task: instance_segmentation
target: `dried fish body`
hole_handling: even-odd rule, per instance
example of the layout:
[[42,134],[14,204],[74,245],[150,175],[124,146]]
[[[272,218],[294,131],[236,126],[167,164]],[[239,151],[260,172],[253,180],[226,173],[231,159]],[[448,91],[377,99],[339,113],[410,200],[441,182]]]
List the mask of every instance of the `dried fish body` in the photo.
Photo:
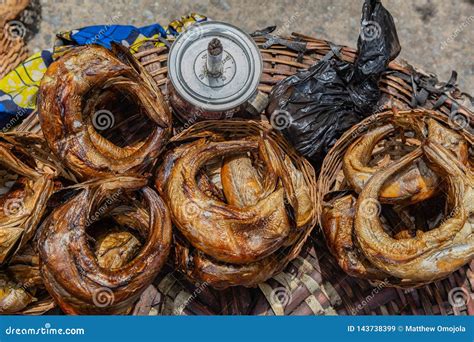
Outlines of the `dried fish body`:
[[166,186],[166,198],[176,225],[181,232],[193,245],[214,258],[223,262],[238,263],[247,263],[259,260],[272,253],[282,245],[290,230],[290,223],[286,213],[284,189],[280,188],[254,205],[243,208],[237,208],[206,196],[198,187],[195,180],[198,172],[204,163],[210,159],[244,151],[257,150],[257,141],[243,141],[209,142],[205,140],[199,140],[190,144],[181,158],[177,160]]
[[312,216],[313,216],[314,204],[311,198],[308,187],[305,180],[302,172],[296,168],[288,156],[286,156],[284,161],[291,179],[291,183],[294,190],[294,195],[296,199],[297,204],[296,217],[296,223],[297,227],[306,227],[311,224]]
[[[419,126],[419,130],[423,128],[426,130],[427,140],[441,143],[452,151],[465,166],[468,161],[468,145],[466,140],[459,134],[443,126],[432,119],[428,119],[426,124],[420,120],[401,118],[393,123],[374,128],[353,142],[345,154],[343,160],[343,168],[345,177],[355,191],[360,193],[365,186],[367,182],[380,167],[368,165],[377,144],[398,128],[402,128],[406,121],[414,127]],[[413,204],[433,197],[439,189],[440,180],[433,170],[428,166],[423,158],[419,158],[402,171],[391,177],[383,187],[378,200],[382,203]],[[418,144],[425,138],[421,137]]]
[[223,163],[221,172],[224,192],[227,202],[238,207],[243,207],[255,205],[262,197],[264,189],[261,183],[261,178],[256,169],[252,165],[252,159],[246,155],[237,155],[225,159]]
[[[143,172],[156,158],[166,142],[171,132],[171,114],[162,94],[144,68],[125,50],[115,46],[115,54],[103,47],[92,45],[73,49],[49,67],[41,83],[39,95],[39,116],[44,136],[53,153],[71,170],[81,179],[87,179],[115,174],[130,174]],[[97,132],[112,128],[115,118],[112,112],[101,108],[95,109],[96,103],[102,103],[104,107],[114,104],[119,91],[133,99],[135,107],[141,108],[151,126],[151,134],[139,141],[121,148]]]
[[[280,271],[284,265],[279,254],[286,255],[285,247],[280,248],[276,253],[255,262],[244,264],[235,264],[220,262],[195,249],[191,251],[177,242],[175,249],[178,267],[191,278],[210,284],[216,288],[225,288],[231,286],[254,286],[268,279]],[[241,208],[253,205],[265,195],[262,178],[254,167],[250,157],[239,155],[235,157],[225,158],[221,170],[225,194],[228,203]],[[291,246],[310,222],[313,211],[313,206],[301,172],[297,170],[287,156],[285,163],[288,172],[291,176],[292,182],[298,198],[298,211],[296,217],[298,230],[290,232],[286,242],[283,246]]]
[[277,256],[271,255],[256,262],[245,264],[235,264],[219,262],[213,259],[196,249],[192,249],[175,241],[175,256],[178,269],[192,279],[201,282],[208,284],[217,289],[224,289],[230,286],[241,286],[252,287],[267,280],[280,271],[282,267],[281,259]]
[[28,312],[32,314],[41,314],[55,306],[51,298],[45,291],[39,268],[39,259],[30,242],[12,258],[9,265],[0,271],[0,314],[24,314]]
[[0,198],[0,265],[5,265],[11,257],[23,247],[33,236],[46,208],[46,203],[55,188],[54,179],[58,174],[53,161],[48,159],[44,141],[34,134],[22,133],[8,133],[0,135],[0,162],[4,168],[3,184],[7,186]]
[[[249,135],[238,139],[227,138],[212,131],[188,133],[182,138],[184,143],[167,154],[158,172],[155,184],[166,200],[172,213],[173,220],[180,232],[175,237],[175,261],[178,269],[195,281],[205,282],[215,288],[225,288],[231,286],[255,286],[282,270],[293,253],[292,248],[314,225],[314,206],[305,177],[288,156],[272,139],[264,134],[260,136]],[[284,219],[284,229],[280,231],[273,229],[274,237],[269,234],[278,217]],[[260,239],[251,238],[257,236],[266,236],[278,242],[276,246],[262,244]],[[260,255],[243,255],[241,247],[247,245],[253,248]],[[211,165],[212,178],[206,174],[207,165]],[[204,220],[209,225],[202,227],[198,224]],[[232,239],[239,240],[235,245],[227,242]],[[243,237],[238,235],[240,230],[247,234]],[[226,247],[226,253],[222,253],[221,245]]]
[[357,198],[352,194],[343,194],[330,200],[325,203],[321,217],[321,223],[330,251],[336,258],[340,267],[349,275],[374,280],[378,280],[382,281],[388,277],[388,275],[374,267],[365,257],[358,247],[354,237],[354,228],[355,206]]
[[[474,237],[472,233],[472,221],[467,219],[472,215],[472,201],[474,181],[471,171],[456,159],[452,152],[433,142],[427,142],[424,146],[408,154],[374,175],[360,194],[357,201],[355,223],[355,233],[361,249],[369,261],[379,269],[396,277],[422,283],[442,278],[456,270],[474,257]],[[452,214],[448,217],[436,228],[426,232],[420,232],[413,238],[394,239],[384,232],[378,215],[367,215],[367,206],[376,204],[378,194],[385,181],[421,156],[424,151],[436,168],[442,169],[449,185],[448,201],[453,209]]]
[[8,280],[8,278],[4,277],[0,273],[0,314],[11,314],[20,312],[37,299],[27,291],[27,290],[13,282]]
[[469,144],[463,136],[455,131],[456,130],[449,129],[439,123],[433,119],[428,119],[426,127],[427,133],[427,139],[442,146],[453,153],[458,161],[464,165],[468,165],[469,159]]
[[141,246],[140,242],[134,235],[129,232],[123,231],[111,232],[101,238],[97,243],[96,251],[95,253],[99,266],[105,269],[118,269],[133,259],[134,256]]
[[[64,312],[71,314],[115,314],[126,313],[143,290],[151,283],[166,261],[169,252],[171,240],[171,223],[168,210],[159,196],[151,189],[146,186],[146,179],[121,176],[85,183],[79,186],[80,192],[74,197],[53,211],[40,228],[38,243],[41,265],[41,273],[48,291]],[[132,196],[136,197],[143,207],[132,210],[132,217],[127,223],[138,223],[135,229],[146,233],[146,241],[140,250],[130,261],[121,259],[119,268],[114,268],[114,263],[109,263],[99,253],[97,257],[89,247],[86,230],[92,216],[104,206],[108,198],[114,198],[116,192],[120,192],[116,203],[109,203],[106,213],[111,213],[122,205],[122,201]],[[101,267],[100,263],[111,268],[105,269]],[[109,247],[120,247],[111,243]],[[147,214],[142,216],[143,211]]]
[[[324,163],[340,162],[332,191],[322,195],[320,221],[329,248],[343,270],[350,275],[399,287],[417,287],[445,277],[472,260],[474,256],[474,239],[472,235],[473,211],[473,178],[469,150],[474,140],[468,130],[452,130],[443,116],[427,110],[416,110],[400,112],[395,109],[390,112],[380,113],[362,123],[341,139]],[[328,170],[323,168],[322,173],[327,174]],[[429,188],[435,189],[431,194]]]

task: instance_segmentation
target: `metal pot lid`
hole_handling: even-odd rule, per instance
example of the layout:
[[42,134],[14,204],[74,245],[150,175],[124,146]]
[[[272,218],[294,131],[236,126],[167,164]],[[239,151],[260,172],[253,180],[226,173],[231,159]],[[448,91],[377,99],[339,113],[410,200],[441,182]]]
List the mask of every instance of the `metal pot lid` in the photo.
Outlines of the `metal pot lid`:
[[253,39],[249,35],[232,25],[214,21],[195,24],[179,36],[173,44],[170,51],[168,61],[168,76],[174,88],[183,99],[193,105],[208,111],[226,111],[237,107],[249,100],[256,92],[262,73],[262,58],[259,50]]

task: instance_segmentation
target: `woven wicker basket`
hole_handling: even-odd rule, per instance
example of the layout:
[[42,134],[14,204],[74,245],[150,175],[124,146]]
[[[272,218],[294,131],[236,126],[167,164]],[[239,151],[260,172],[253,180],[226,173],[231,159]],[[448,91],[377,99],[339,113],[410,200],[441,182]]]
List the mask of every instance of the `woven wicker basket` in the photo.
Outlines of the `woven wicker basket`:
[[[143,294],[132,313],[142,315],[174,314],[194,315],[227,314],[261,315],[364,314],[474,314],[474,302],[469,299],[474,285],[474,262],[445,279],[418,289],[408,290],[374,287],[367,281],[347,276],[339,267],[326,248],[322,235],[315,230],[297,258],[291,261],[284,271],[256,288],[235,287],[221,291],[214,290],[204,284],[193,284],[172,268],[163,270],[154,283]],[[433,76],[417,71],[410,65],[394,61],[380,83],[384,94],[377,112],[392,108],[407,109],[419,107],[436,110],[439,114],[447,117],[455,113],[462,115],[471,123],[474,115],[470,109],[461,105],[463,99],[462,94],[457,88],[448,84],[435,86]],[[304,52],[294,51],[279,42],[266,49],[267,38],[261,37],[254,38],[261,49],[264,63],[264,72],[259,89],[267,93],[280,80],[320,60],[330,51],[336,51],[339,58],[353,63],[356,51],[347,47],[339,47],[327,41],[296,34],[284,40],[305,46]],[[151,43],[141,47],[135,56],[152,75],[166,95],[167,59],[168,49]],[[40,132],[37,115],[33,114],[15,129]],[[448,300],[449,292],[458,289],[467,295],[465,303],[452,306]]]
[[[341,296],[344,300],[344,311],[351,313],[356,312],[360,314],[385,313],[392,314],[401,313],[424,314],[450,314],[473,313],[472,303],[468,300],[472,291],[472,284],[471,269],[474,265],[473,263],[456,272],[449,277],[445,279],[417,289],[404,289],[384,288],[384,284],[374,287],[370,286],[368,281],[347,276],[339,267],[335,260],[331,257],[331,266],[334,270],[332,273],[351,286],[340,286]],[[371,116],[354,126],[343,135],[325,157],[319,176],[317,202],[319,217],[323,209],[323,199],[325,195],[332,191],[342,190],[341,186],[345,186],[339,180],[342,173],[342,158],[350,145],[369,130],[388,122],[396,115],[424,117],[430,117],[449,127],[450,121],[446,115],[434,111],[423,109],[416,109],[400,113],[396,110],[379,113]],[[467,306],[454,304],[454,308],[449,301],[449,296],[453,302],[455,292],[465,297]],[[458,133],[462,134],[471,146],[474,141],[474,135],[465,129],[459,129]],[[358,308],[359,304],[373,296],[369,304]],[[346,300],[351,297],[358,300]]]
[[0,59],[2,62],[0,65],[0,79],[4,76],[26,58],[28,53],[26,43],[32,36],[37,22],[40,16],[39,5],[39,0],[5,0],[0,3]]
[[27,50],[24,41],[21,37],[21,35],[15,36],[19,33],[12,34],[8,31],[21,28],[14,28],[15,23],[14,21],[27,6],[29,1],[24,0],[22,1],[11,1],[5,5],[0,5],[0,27],[2,28],[0,31],[0,58],[2,62],[0,66],[0,78],[7,74],[13,68],[17,65],[14,62],[21,61],[27,57]]
[[[262,121],[240,120],[214,120],[196,123],[179,134],[174,136],[170,141],[171,146],[186,143],[196,137],[210,136],[214,134],[225,137],[226,140],[241,140],[250,137],[259,137],[263,134],[267,134],[267,138],[270,140],[287,155],[295,167],[302,175],[305,183],[309,189],[309,196],[313,204],[316,203],[316,177],[314,169],[308,161],[297,153],[291,145],[277,131],[273,130],[271,125],[267,122]],[[272,266],[268,266],[272,273],[278,273],[282,271],[288,263],[299,255],[303,246],[311,232],[317,221],[315,206],[310,215],[309,223],[299,228],[300,232],[291,239],[291,246],[281,248],[270,255],[272,259]],[[183,255],[182,258],[175,258],[182,261],[176,263],[184,268],[184,272],[189,271],[191,276],[193,272],[184,265],[188,262],[187,255]],[[254,279],[247,279],[252,285],[256,281]],[[210,283],[214,280],[212,276],[208,274],[211,279]],[[221,284],[223,280],[216,281],[216,283]]]

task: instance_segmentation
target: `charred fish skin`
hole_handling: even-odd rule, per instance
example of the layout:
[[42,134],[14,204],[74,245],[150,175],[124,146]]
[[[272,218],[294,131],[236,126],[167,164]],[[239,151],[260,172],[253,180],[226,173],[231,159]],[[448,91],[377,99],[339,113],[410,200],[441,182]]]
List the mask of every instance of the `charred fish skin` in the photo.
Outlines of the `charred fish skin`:
[[[127,64],[105,48],[98,46],[87,46],[73,49],[49,67],[41,83],[38,104],[40,122],[46,141],[55,155],[82,180],[114,174],[134,174],[143,172],[161,151],[171,132],[171,113],[161,93],[145,70],[136,70],[138,64],[130,62]],[[146,139],[122,148],[109,141],[97,132],[95,127],[93,113],[86,113],[88,100],[103,89],[109,89],[113,86],[119,87],[125,92],[131,94],[154,125],[152,132]],[[114,119],[112,112],[108,120],[113,123]]]
[[[428,142],[422,147],[412,152],[374,175],[360,195],[357,203],[355,225],[356,235],[362,250],[367,258],[380,269],[398,278],[419,282],[430,282],[448,275],[472,259],[474,248],[470,224],[467,220],[469,210],[464,205],[465,197],[472,190],[472,178],[469,176],[470,172],[456,159],[452,153],[432,142]],[[384,182],[393,174],[400,171],[420,156],[424,151],[438,167],[446,170],[446,175],[449,185],[449,201],[453,207],[458,209],[436,228],[427,232],[421,232],[414,238],[393,239],[383,231],[378,215],[364,215],[364,207],[370,203],[377,203],[377,197]],[[460,238],[465,241],[459,243]]]
[[[41,262],[41,272],[45,282],[46,288],[65,313],[72,314],[124,314],[142,292],[153,280],[166,261],[170,249],[171,239],[171,220],[167,207],[155,191],[146,186],[146,180],[120,177],[111,181],[105,182],[97,188],[86,187],[78,195],[55,210],[42,224],[39,235],[38,246]],[[138,191],[146,203],[149,219],[146,243],[132,260],[118,269],[110,270],[101,268],[95,255],[89,248],[85,232],[91,210],[113,192],[121,189],[125,192]]]

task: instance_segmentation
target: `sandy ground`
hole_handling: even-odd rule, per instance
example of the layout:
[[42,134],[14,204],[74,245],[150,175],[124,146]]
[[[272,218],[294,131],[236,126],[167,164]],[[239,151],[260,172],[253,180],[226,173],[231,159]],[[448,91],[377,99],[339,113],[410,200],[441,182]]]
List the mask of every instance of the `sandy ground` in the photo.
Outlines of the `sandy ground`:
[[[190,12],[198,12],[216,20],[227,21],[250,31],[277,24],[285,32],[295,31],[330,40],[339,44],[355,46],[357,40],[362,0],[192,0],[136,0],[132,1],[120,0],[40,0],[42,7],[42,19],[39,32],[29,44],[30,48],[34,51],[52,46],[55,32],[89,25],[112,23],[146,25],[156,22],[165,25],[173,19]],[[448,80],[452,70],[457,70],[459,74],[458,82],[463,90],[473,93],[472,88],[474,77],[474,0],[385,0],[383,2],[395,18],[402,47],[401,57],[426,71],[436,73],[441,80]]]

